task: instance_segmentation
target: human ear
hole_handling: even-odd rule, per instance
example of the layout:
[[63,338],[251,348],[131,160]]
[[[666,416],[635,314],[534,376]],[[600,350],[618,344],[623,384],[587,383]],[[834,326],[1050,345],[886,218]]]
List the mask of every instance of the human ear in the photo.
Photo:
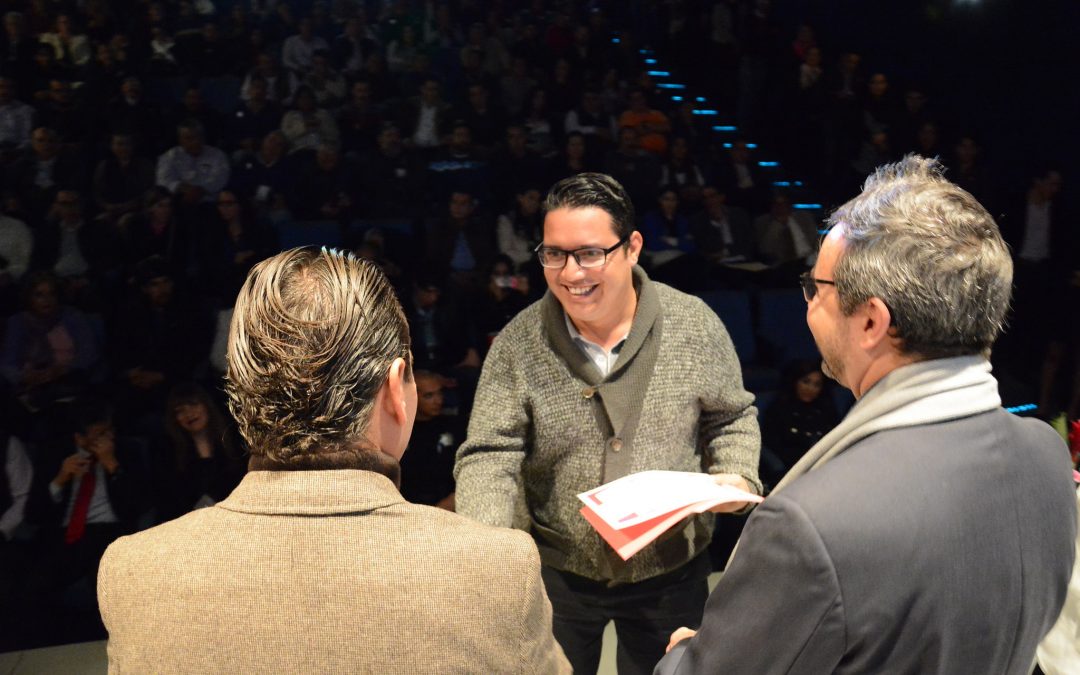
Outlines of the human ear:
[[874,350],[889,340],[895,339],[891,329],[892,320],[891,313],[888,307],[880,298],[872,297],[864,303],[860,309],[863,319],[860,331],[859,341],[862,348],[868,351]]
[[391,364],[388,370],[386,383],[388,395],[383,397],[383,403],[386,413],[392,417],[401,426],[407,425],[408,415],[406,393],[406,379],[408,368],[403,358],[397,357]]

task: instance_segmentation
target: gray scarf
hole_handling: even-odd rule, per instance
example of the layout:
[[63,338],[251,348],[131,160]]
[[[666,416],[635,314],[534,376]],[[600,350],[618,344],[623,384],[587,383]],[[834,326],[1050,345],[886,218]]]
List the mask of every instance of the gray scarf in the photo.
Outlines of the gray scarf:
[[965,356],[917,362],[895,369],[875,384],[855,405],[841,422],[810,449],[790,470],[771,492],[775,494],[803,475],[820,467],[862,439],[881,431],[953,420],[996,409],[1001,405],[996,379],[990,374],[991,364],[983,356]]

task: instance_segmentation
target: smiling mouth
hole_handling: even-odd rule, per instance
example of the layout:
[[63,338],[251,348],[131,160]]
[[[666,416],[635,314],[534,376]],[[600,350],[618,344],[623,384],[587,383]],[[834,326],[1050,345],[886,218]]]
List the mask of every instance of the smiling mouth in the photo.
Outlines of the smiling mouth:
[[574,297],[589,297],[599,285],[594,285],[588,286],[573,286],[575,287],[567,286],[565,287],[570,295]]

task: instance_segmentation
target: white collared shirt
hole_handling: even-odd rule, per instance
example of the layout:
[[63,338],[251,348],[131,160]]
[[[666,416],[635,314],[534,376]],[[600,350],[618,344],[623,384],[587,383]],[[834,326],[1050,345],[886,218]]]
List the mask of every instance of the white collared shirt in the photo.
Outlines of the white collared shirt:
[[627,335],[623,335],[611,350],[606,350],[601,346],[583,337],[573,324],[568,315],[564,311],[564,318],[570,336],[578,346],[590,359],[605,379],[610,372],[618,359],[619,353],[625,342]]

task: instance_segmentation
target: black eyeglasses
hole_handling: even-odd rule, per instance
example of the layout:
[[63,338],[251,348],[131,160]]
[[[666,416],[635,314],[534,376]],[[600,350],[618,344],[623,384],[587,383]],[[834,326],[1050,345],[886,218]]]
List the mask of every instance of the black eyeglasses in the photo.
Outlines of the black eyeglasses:
[[835,286],[835,281],[820,279],[812,277],[810,272],[804,272],[799,277],[800,283],[806,302],[810,302],[817,294],[818,291],[817,284],[823,284]]
[[622,245],[629,239],[629,235],[625,235],[609,248],[585,247],[569,251],[553,247],[547,247],[542,243],[534,249],[542,266],[546,268],[562,269],[566,264],[571,255],[581,268],[596,268],[604,266],[608,255]]

